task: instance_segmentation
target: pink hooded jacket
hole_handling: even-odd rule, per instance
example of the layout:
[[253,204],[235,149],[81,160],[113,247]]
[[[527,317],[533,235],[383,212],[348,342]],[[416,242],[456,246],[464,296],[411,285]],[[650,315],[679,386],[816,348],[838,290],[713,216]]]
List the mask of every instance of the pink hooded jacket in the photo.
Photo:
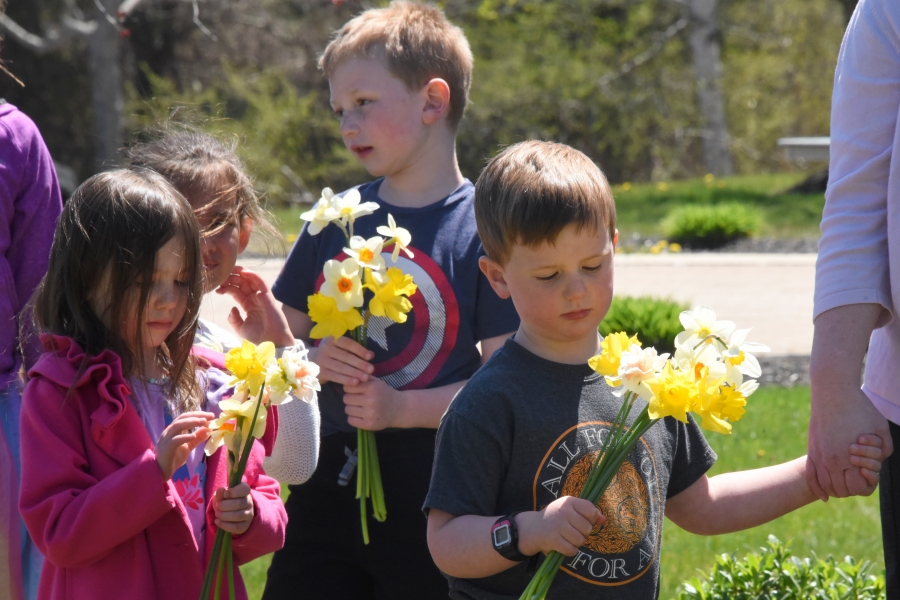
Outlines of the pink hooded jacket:
[[[207,509],[206,556],[201,559],[189,527],[186,510],[172,482],[163,478],[154,455],[154,446],[134,406],[126,399],[130,392],[122,373],[120,358],[109,350],[89,359],[84,373],[77,375],[85,353],[72,339],[55,336],[41,337],[48,350],[29,373],[31,379],[24,392],[21,419],[22,476],[19,506],[28,530],[46,559],[38,599],[131,600],[197,600],[217,530],[211,502]],[[255,442],[243,480],[250,485],[255,514],[249,530],[233,540],[234,572],[238,598],[248,598],[237,566],[282,547],[287,519],[277,483],[262,471],[263,446]],[[227,462],[221,449],[208,459],[205,493],[208,500],[219,487],[227,487]],[[66,393],[74,383],[72,394],[66,400]]]

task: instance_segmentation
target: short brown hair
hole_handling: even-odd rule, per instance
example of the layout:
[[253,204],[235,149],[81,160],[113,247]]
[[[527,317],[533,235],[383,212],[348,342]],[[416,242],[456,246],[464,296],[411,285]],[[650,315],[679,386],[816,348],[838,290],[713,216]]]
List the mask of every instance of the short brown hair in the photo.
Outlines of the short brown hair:
[[442,11],[434,6],[404,1],[393,1],[388,7],[368,10],[349,21],[338,31],[319,60],[319,66],[329,80],[338,66],[352,58],[363,57],[384,57],[390,72],[403,82],[410,91],[419,91],[431,78],[438,77],[446,81],[450,90],[450,106],[447,121],[453,131],[458,127],[467,105],[473,65],[473,57],[467,40],[462,30],[448,21]]
[[508,147],[491,160],[479,177],[475,186],[475,214],[478,231],[487,256],[502,265],[509,259],[514,244],[536,247],[545,242],[553,243],[564,228],[573,222],[580,229],[588,227],[596,231],[598,227],[607,226],[611,241],[615,236],[616,216],[613,197],[609,184],[601,170],[583,153],[563,144],[537,141],[527,141]]

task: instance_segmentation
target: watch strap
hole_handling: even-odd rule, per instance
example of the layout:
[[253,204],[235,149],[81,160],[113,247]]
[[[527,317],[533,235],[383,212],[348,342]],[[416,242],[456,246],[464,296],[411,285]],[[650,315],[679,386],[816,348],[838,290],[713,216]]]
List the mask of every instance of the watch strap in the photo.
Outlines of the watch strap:
[[[517,562],[521,562],[527,560],[531,557],[520,552],[518,548],[519,537],[514,517],[522,511],[517,511],[498,519],[495,523],[491,530],[491,541],[494,548],[500,555],[509,560]],[[500,548],[495,544],[494,531],[497,527],[508,522],[510,537],[510,543],[502,548]]]

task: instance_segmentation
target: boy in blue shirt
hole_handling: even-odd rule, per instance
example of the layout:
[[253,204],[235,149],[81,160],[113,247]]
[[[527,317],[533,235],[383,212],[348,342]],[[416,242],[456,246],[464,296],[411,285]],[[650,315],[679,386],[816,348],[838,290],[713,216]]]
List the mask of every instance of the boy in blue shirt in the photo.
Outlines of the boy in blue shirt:
[[[479,261],[498,296],[512,299],[522,320],[518,330],[454,399],[440,425],[431,485],[424,505],[428,513],[428,542],[434,561],[450,580],[451,598],[470,600],[517,600],[528,584],[539,555],[555,550],[567,555],[547,597],[570,600],[586,598],[657,598],[659,591],[659,558],[664,516],[688,531],[708,536],[760,525],[817,499],[805,478],[806,457],[763,469],[706,477],[716,457],[690,415],[686,424],[668,416],[648,430],[636,444],[597,506],[577,497],[622,401],[587,362],[601,351],[598,327],[613,298],[613,257],[617,238],[613,197],[604,175],[585,155],[564,145],[545,142],[526,142],[507,149],[491,161],[476,183],[475,206],[478,227],[487,255]],[[851,449],[853,464],[860,467],[867,486],[853,493],[870,495],[877,485],[881,439],[863,435]]]
[[[355,235],[369,239],[392,215],[397,225],[412,232],[412,257],[401,253],[397,266],[418,285],[407,322],[399,325],[380,317],[370,318],[368,350],[347,337],[324,339],[309,355],[320,367],[320,381],[327,382],[318,398],[322,416],[320,457],[317,471],[307,484],[292,487],[287,506],[289,522],[284,549],[274,555],[264,598],[295,597],[298,584],[310,598],[446,598],[447,584],[429,557],[420,506],[427,492],[437,426],[452,397],[519,325],[512,302],[498,298],[477,265],[483,250],[476,230],[473,207],[474,186],[461,175],[456,159],[455,134],[466,105],[473,59],[463,32],[449,23],[438,8],[396,1],[387,8],[367,11],[344,25],[319,61],[330,85],[332,106],[339,118],[345,145],[377,180],[358,187],[363,202],[376,202],[380,209],[355,221]],[[313,324],[308,315],[307,298],[317,292],[324,262],[341,257],[346,241],[339,228],[331,226],[314,236],[304,227],[273,289],[295,336],[307,341]],[[371,545],[363,545],[355,483],[338,482],[356,445],[356,427],[379,431],[377,441],[388,519],[383,523],[369,519]]]

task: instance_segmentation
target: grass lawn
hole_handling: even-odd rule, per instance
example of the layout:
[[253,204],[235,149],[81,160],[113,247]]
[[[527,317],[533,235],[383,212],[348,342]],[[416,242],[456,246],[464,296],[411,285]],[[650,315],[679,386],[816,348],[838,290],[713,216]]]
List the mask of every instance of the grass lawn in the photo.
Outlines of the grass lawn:
[[[842,558],[846,555],[875,562],[880,572],[883,565],[877,492],[868,498],[832,499],[827,503],[817,502],[769,523],[750,530],[721,536],[707,537],[695,536],[680,529],[669,521],[665,521],[661,562],[661,599],[674,598],[678,584],[697,574],[697,568],[708,573],[714,564],[716,555],[723,553],[736,553],[740,558],[766,544],[767,536],[771,533],[783,541],[793,540],[791,548],[795,556],[806,557],[814,553],[823,558],[829,554]],[[747,415],[736,425],[732,437],[707,432],[707,439],[719,455],[719,460],[709,474],[757,468],[783,462],[806,453],[810,387],[784,388],[771,387],[761,389],[749,399]]]
[[[713,537],[701,537],[686,533],[670,522],[665,522],[661,563],[661,599],[674,598],[678,584],[697,574],[698,569],[708,572],[714,564],[716,554],[736,552],[740,558],[764,545],[769,534],[773,534],[783,541],[793,540],[791,547],[795,556],[804,557],[814,552],[821,557],[832,554],[839,558],[847,555],[876,562],[878,570],[883,568],[877,494],[867,498],[833,499],[827,504],[818,502],[765,525],[739,533]],[[809,412],[809,387],[787,388],[761,388],[750,400],[748,414],[736,426],[733,436],[724,436],[708,432],[707,438],[720,457],[710,474],[763,467],[792,459],[805,453]],[[261,598],[267,568],[272,559],[270,555],[245,565],[241,569],[251,600]]]
[[[716,204],[726,202],[741,202],[756,206],[764,214],[764,225],[760,235],[767,237],[818,237],[824,198],[824,194],[784,194],[780,193],[804,179],[803,173],[744,176],[707,180],[699,179],[653,184],[622,184],[613,187],[617,208],[620,236],[632,236],[635,232],[642,236],[651,236],[660,234],[659,223],[671,208],[685,203]],[[279,228],[289,244],[293,242],[302,225],[299,216],[306,208],[273,208]]]

